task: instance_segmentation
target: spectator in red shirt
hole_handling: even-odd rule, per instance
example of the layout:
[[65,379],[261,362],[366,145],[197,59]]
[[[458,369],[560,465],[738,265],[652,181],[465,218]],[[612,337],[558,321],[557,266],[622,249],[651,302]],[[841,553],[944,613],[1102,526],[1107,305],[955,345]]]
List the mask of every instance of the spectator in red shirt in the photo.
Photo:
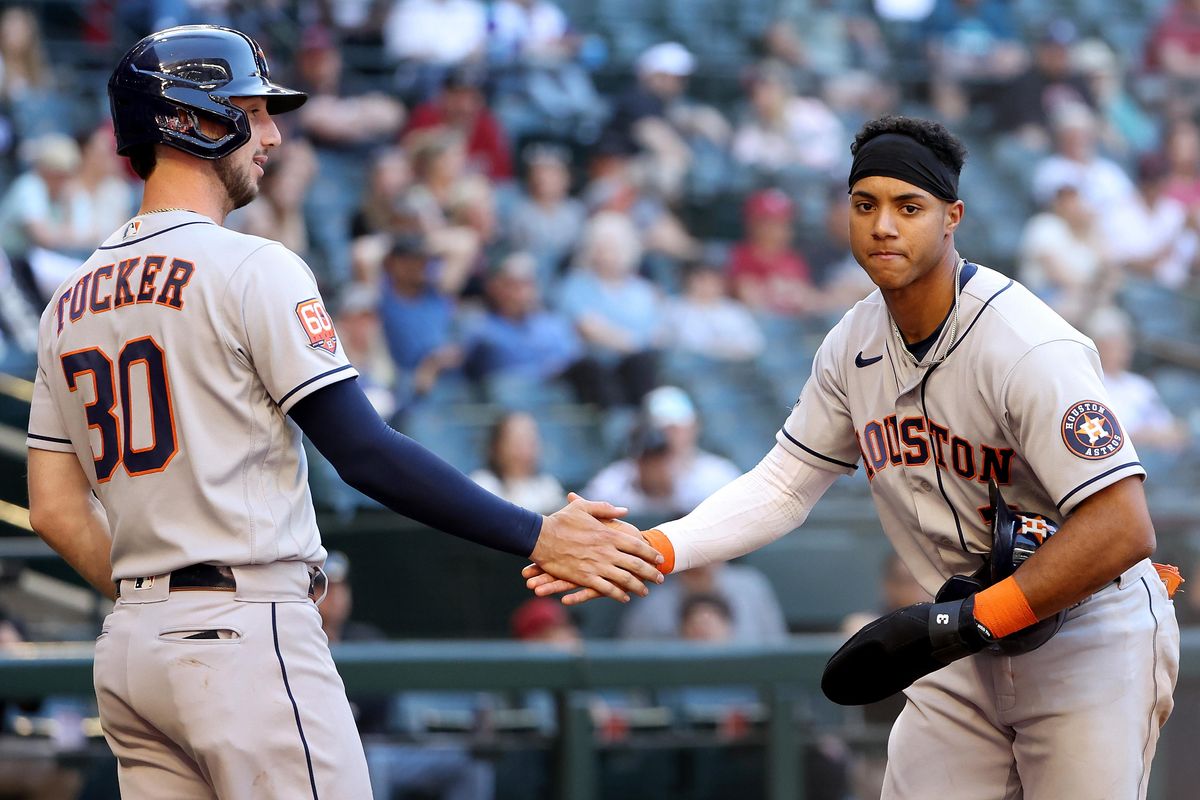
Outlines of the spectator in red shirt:
[[1146,46],[1147,67],[1149,71],[1161,73],[1168,81],[1164,96],[1169,104],[1174,105],[1176,111],[1194,111],[1200,99],[1200,0],[1177,0],[1167,10],[1151,34]]
[[729,272],[733,294],[753,310],[789,314],[802,314],[820,308],[820,292],[814,286],[808,264],[792,247],[794,205],[785,193],[778,189],[766,189],[748,197],[744,211],[746,239],[735,247],[730,255]]
[[507,180],[513,177],[512,160],[508,140],[499,122],[487,108],[483,90],[487,75],[478,65],[464,64],[449,71],[443,85],[443,92],[432,100],[416,107],[411,114],[405,134],[418,130],[445,127],[459,132],[466,139],[468,158],[478,170],[493,180]]

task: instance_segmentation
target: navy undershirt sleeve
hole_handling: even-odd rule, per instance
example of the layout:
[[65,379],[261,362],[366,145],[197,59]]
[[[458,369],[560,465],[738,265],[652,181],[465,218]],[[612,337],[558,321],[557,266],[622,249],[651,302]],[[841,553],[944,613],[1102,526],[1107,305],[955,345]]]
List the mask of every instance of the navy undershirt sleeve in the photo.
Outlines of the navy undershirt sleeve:
[[349,485],[401,515],[462,538],[505,552],[527,557],[531,554],[541,529],[542,516],[493,495],[415,441],[393,430],[378,415],[354,378],[326,386],[297,402],[288,414]]

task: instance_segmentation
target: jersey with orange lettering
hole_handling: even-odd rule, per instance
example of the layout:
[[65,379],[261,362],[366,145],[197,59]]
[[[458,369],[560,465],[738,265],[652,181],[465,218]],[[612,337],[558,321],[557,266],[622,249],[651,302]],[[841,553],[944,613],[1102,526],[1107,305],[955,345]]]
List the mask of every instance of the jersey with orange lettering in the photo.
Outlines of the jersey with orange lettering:
[[325,558],[311,501],[300,430],[286,415],[293,405],[318,389],[356,374],[339,345],[312,273],[303,261],[277,242],[232,231],[195,212],[176,210],[136,216],[101,245],[58,289],[40,320],[39,359],[27,446],[76,454],[107,514],[113,538],[113,579],[163,574],[191,564],[242,565],[286,561],[320,564]]

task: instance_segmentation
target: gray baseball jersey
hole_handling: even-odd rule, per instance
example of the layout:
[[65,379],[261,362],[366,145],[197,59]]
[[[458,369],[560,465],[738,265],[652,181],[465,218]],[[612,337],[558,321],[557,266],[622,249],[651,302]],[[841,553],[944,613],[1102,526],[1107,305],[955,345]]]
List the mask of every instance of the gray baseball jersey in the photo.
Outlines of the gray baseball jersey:
[[233,232],[194,212],[176,211],[137,216],[112,236],[60,286],[40,320],[38,368],[27,443],[34,448],[76,453],[107,514],[113,538],[112,560],[115,579],[155,575],[196,563],[236,565],[289,561],[321,563],[325,557],[313,513],[300,430],[285,415],[296,402],[324,386],[356,375],[337,339],[310,269],[296,256],[277,242]]
[[1108,405],[1095,346],[1022,286],[989,268],[965,266],[956,327],[948,323],[925,359],[936,366],[919,366],[910,359],[878,290],[856,305],[825,338],[796,407],[777,437],[780,444],[812,467],[851,473],[862,460],[884,531],[922,586],[933,594],[950,575],[973,573],[990,547],[988,481],[995,478],[1010,505],[1059,523],[1081,500],[1123,478],[1144,473],[1134,449]]

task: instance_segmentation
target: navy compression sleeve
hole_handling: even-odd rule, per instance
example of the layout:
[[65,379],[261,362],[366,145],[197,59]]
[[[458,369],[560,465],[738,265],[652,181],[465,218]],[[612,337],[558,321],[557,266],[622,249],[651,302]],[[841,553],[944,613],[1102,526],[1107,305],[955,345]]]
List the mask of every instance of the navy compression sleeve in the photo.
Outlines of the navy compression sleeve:
[[354,378],[323,387],[298,402],[288,414],[349,485],[400,514],[440,530],[495,549],[527,557],[531,554],[541,529],[542,517],[493,495],[415,441],[391,429],[376,412]]

